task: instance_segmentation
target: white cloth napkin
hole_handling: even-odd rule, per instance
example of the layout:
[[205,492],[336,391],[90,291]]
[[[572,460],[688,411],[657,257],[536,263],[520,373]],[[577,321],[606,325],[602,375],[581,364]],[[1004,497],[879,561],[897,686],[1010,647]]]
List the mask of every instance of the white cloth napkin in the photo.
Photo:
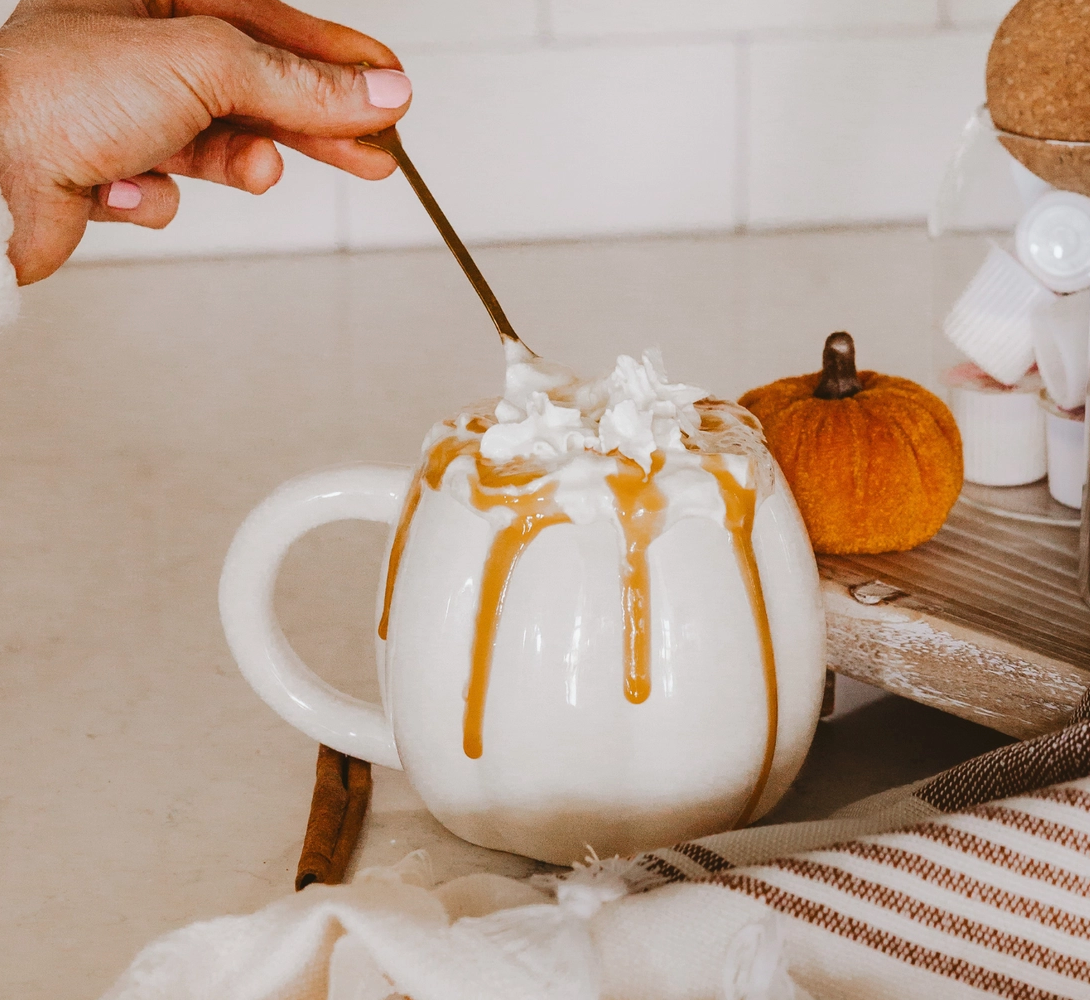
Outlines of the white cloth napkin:
[[[311,886],[252,915],[205,920],[167,935],[148,946],[102,1000],[378,1000],[406,996],[418,1000],[597,1000],[604,996],[635,997],[644,993],[621,968],[603,969],[604,956],[628,966],[630,950],[657,937],[656,981],[675,979],[669,997],[689,996],[688,978],[671,960],[670,937],[688,936],[687,925],[706,900],[725,901],[729,894],[719,888],[690,886],[661,889],[661,904],[617,910],[597,929],[594,918],[629,892],[614,863],[595,864],[554,885],[555,898],[523,882],[488,874],[467,875],[437,888],[427,888],[427,858],[419,851],[394,868],[363,870],[349,886]],[[729,1000],[810,1000],[793,982],[784,965],[782,918],[750,906],[726,919],[740,926],[712,951],[713,996]],[[682,963],[688,962],[692,941],[678,953]]]
[[106,997],[123,1000],[375,1000],[404,993],[418,1000],[441,997],[445,1000],[595,1000],[601,993],[599,962],[587,920],[605,899],[617,898],[628,891],[622,880],[607,873],[597,878],[598,887],[560,892],[561,903],[525,883],[489,874],[470,875],[430,890],[426,858],[419,851],[394,868],[363,870],[349,886],[314,886],[249,916],[220,918],[195,924],[160,939],[145,950]]

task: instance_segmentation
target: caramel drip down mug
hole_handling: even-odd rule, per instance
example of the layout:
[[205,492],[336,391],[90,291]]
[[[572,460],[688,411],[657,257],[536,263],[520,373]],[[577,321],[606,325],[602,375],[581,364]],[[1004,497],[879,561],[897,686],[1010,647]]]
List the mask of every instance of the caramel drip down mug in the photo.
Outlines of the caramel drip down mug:
[[[803,762],[816,726],[824,684],[824,618],[816,566],[800,516],[779,470],[765,497],[737,480],[719,456],[696,456],[677,481],[707,491],[716,516],[668,518],[668,479],[674,454],[645,473],[628,460],[608,458],[618,516],[571,520],[555,505],[554,488],[537,483],[533,472],[489,468],[469,435],[431,450],[418,470],[364,464],[314,473],[286,483],[250,514],[232,543],[221,578],[220,608],[227,639],[245,677],[261,697],[291,725],[341,752],[405,772],[432,814],[452,832],[473,843],[561,864],[583,859],[589,846],[601,856],[632,853],[731,828],[761,816],[782,796]],[[344,695],[314,675],[290,648],[273,613],[273,589],[279,566],[292,541],[321,524],[346,518],[379,521],[391,526],[375,612],[381,706]]]

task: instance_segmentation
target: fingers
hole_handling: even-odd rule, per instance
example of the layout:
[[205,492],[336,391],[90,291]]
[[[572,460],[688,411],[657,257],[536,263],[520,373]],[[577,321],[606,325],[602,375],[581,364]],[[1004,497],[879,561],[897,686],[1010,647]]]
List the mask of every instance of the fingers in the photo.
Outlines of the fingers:
[[367,180],[380,180],[390,175],[398,168],[391,156],[383,151],[361,145],[353,138],[331,138],[303,135],[273,128],[267,133],[278,142],[301,152],[311,158],[331,165]]
[[380,180],[393,173],[397,166],[389,155],[373,148],[361,146],[354,138],[340,139],[301,135],[271,126],[258,125],[261,135],[242,130],[226,122],[215,122],[187,147],[155,167],[156,172],[187,176],[235,187],[253,194],[262,194],[279,180],[283,170],[283,161],[276,147],[276,142],[291,147],[316,160],[327,163],[368,180]]
[[283,171],[283,161],[272,139],[243,131],[227,123],[215,122],[184,149],[156,166],[156,172],[188,176],[234,187],[255,194],[263,194],[279,180]]
[[256,121],[299,134],[349,138],[391,126],[403,115],[411,98],[411,84],[404,74],[392,69],[368,69],[301,58],[283,49],[256,42],[219,19],[194,16],[174,21],[182,35],[174,66],[201,99],[211,118],[231,117],[247,125]]
[[372,66],[400,70],[402,65],[393,52],[375,39],[347,27],[306,14],[278,0],[252,0],[244,4],[233,0],[155,0],[149,5],[158,16],[208,15],[225,20],[255,40],[290,51],[300,56],[338,64],[357,64],[366,62]]
[[109,185],[101,185],[94,190],[89,216],[92,221],[127,222],[153,229],[162,229],[175,217],[179,204],[180,194],[177,185],[171,177],[157,173],[145,173],[133,178],[113,182]]

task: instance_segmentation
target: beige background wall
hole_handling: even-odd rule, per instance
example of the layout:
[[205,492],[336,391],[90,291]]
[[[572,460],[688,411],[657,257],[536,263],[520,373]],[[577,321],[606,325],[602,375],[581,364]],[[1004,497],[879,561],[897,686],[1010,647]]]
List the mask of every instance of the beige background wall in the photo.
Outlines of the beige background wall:
[[[913,220],[923,219],[959,128],[983,97],[983,68],[989,40],[1011,0],[301,0],[300,6],[378,36],[398,51],[415,83],[414,105],[402,128],[406,145],[455,224],[472,241],[495,241]],[[409,246],[435,242],[432,229],[400,177],[370,185],[289,153],[286,174],[278,187],[261,198],[183,180],[183,208],[174,225],[159,233],[95,224],[77,254],[81,258]]]

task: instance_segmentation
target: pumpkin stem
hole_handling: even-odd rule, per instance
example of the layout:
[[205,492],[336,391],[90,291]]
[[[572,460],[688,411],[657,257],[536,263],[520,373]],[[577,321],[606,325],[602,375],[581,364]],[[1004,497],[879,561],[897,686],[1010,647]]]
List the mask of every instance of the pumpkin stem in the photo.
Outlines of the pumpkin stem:
[[856,370],[854,341],[848,332],[837,332],[830,335],[826,340],[823,353],[823,367],[821,379],[813,394],[816,398],[832,400],[850,397],[861,391],[863,387]]

